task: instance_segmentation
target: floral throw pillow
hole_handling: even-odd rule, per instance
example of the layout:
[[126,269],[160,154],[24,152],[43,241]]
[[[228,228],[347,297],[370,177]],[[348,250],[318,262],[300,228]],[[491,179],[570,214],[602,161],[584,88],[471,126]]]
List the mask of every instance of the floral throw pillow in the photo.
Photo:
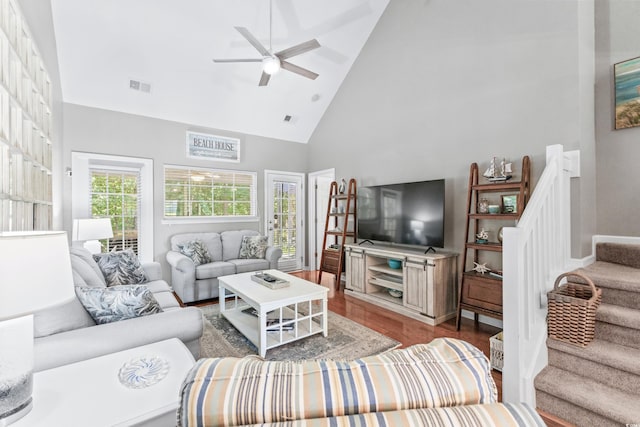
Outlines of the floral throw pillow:
[[105,288],[76,287],[76,294],[81,303],[97,324],[102,324],[159,313],[163,311],[153,294],[146,285],[119,285],[111,287]]
[[265,257],[266,250],[268,246],[268,237],[264,236],[243,236],[243,239],[241,245],[239,257],[241,259],[259,259]]
[[108,287],[122,285],[148,283],[148,279],[135,253],[132,249],[127,249],[123,251],[113,251],[108,253],[94,254],[93,257],[97,263],[105,278],[106,283]]
[[209,263],[212,261],[210,254],[206,246],[202,241],[198,240],[193,240],[195,241],[190,241],[183,244],[179,244],[177,245],[180,252],[186,256],[192,259],[192,260],[196,266]]

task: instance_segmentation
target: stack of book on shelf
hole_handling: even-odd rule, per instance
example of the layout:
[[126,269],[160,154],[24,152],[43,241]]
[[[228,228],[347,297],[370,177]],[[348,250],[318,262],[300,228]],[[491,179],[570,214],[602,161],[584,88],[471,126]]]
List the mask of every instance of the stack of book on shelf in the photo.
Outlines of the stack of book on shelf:
[[[281,329],[283,331],[292,331],[294,328],[294,323],[286,323],[291,322],[295,319],[291,318],[284,318],[280,321],[280,317],[270,317],[271,314],[276,312],[272,312],[267,314],[266,327],[267,325],[267,332],[277,332]],[[254,307],[249,307],[241,311],[252,316],[257,317],[258,315],[257,311]]]

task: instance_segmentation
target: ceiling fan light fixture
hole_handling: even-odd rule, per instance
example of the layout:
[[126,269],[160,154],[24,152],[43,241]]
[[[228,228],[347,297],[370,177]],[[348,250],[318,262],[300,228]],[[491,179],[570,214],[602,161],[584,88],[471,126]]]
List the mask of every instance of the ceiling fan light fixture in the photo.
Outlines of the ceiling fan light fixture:
[[263,71],[267,74],[271,75],[275,74],[280,70],[281,66],[279,58],[273,56],[271,57],[265,57],[262,62],[263,64]]

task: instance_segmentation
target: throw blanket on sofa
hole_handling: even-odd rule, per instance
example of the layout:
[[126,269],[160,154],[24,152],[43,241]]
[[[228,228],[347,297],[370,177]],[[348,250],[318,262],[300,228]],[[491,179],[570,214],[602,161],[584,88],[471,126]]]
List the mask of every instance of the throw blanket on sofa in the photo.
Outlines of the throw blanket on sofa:
[[[456,339],[442,338],[429,343],[351,361],[266,362],[256,357],[239,358],[215,358],[199,360],[186,378],[181,392],[182,398],[178,416],[180,426],[226,426],[318,419],[385,412],[365,418],[378,419],[385,426],[384,417],[409,419],[467,419],[511,419],[517,421],[507,425],[531,425],[517,423],[521,408],[497,404],[493,410],[490,404],[497,402],[497,392],[486,356],[474,346]],[[423,408],[459,407],[465,405],[480,405],[481,410],[460,410],[435,412],[428,415],[421,410],[416,412],[406,411]],[[471,423],[445,424],[446,425],[483,425]]]

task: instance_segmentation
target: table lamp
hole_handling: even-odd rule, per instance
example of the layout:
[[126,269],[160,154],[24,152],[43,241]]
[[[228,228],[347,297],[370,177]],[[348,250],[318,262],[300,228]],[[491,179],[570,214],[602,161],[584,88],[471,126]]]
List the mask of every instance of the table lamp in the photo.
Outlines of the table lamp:
[[28,413],[32,406],[34,338],[33,313],[39,310],[69,302],[75,297],[67,236],[66,232],[36,231],[38,232],[16,232],[0,233],[0,426],[6,426],[18,420]]
[[73,228],[72,241],[85,241],[83,246],[93,254],[102,252],[99,240],[104,239],[112,238],[113,234],[111,222],[110,218],[92,218],[88,219],[75,219],[73,223]]

